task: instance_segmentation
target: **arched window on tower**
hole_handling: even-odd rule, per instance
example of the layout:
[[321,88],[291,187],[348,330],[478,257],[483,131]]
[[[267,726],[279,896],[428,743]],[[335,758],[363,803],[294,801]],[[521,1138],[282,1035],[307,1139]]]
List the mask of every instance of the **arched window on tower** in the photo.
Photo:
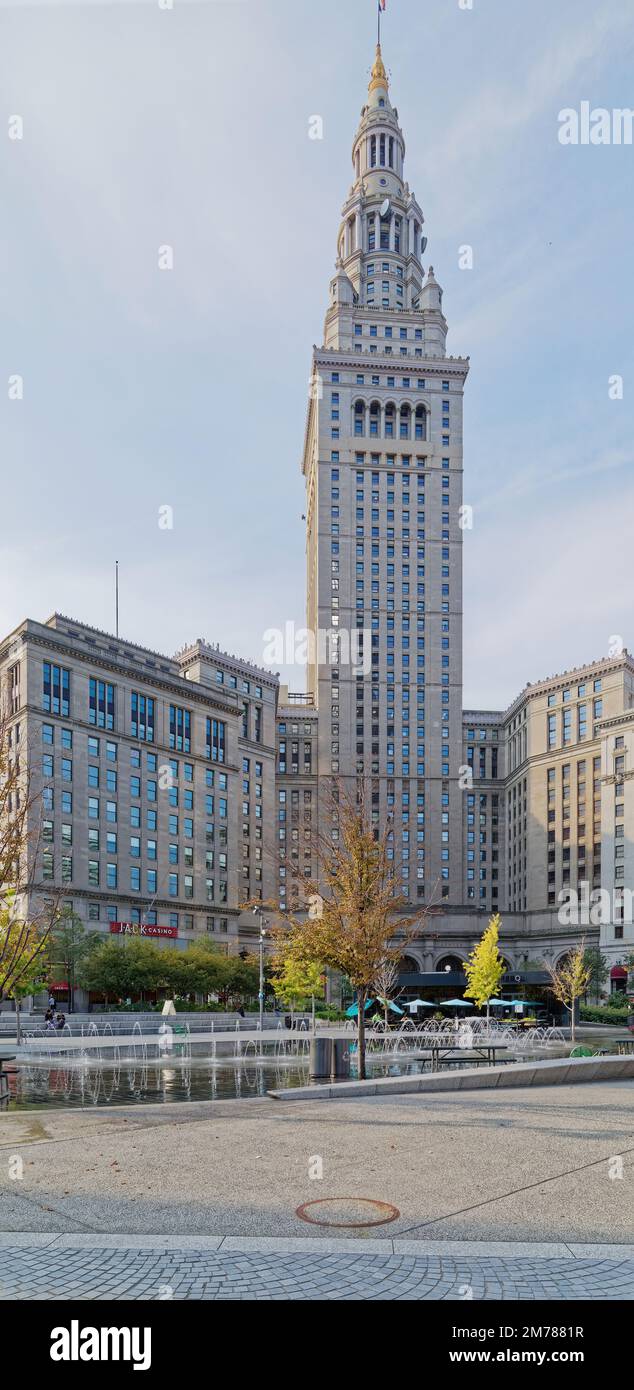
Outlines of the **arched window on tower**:
[[357,400],[354,409],[354,432],[355,436],[362,436],[365,432],[365,403],[361,400]]
[[376,232],[375,227],[376,223],[374,214],[373,215],[368,216],[368,250],[373,252],[376,248]]
[[389,167],[392,168],[394,167],[394,138],[390,136],[389,141]]
[[400,413],[400,422],[399,435],[401,439],[410,439],[410,427],[411,411],[408,404],[404,404],[401,408]]
[[380,407],[379,402],[375,401],[370,404],[370,436],[375,437],[379,436],[380,412]]
[[380,137],[380,165],[385,168],[386,158],[386,138],[383,133]]
[[395,407],[393,403],[387,403],[385,410],[385,434],[387,438],[395,438]]
[[377,141],[376,136],[372,136],[370,142],[370,167],[375,168],[377,161]]
[[426,440],[427,436],[426,429],[426,410],[424,405],[418,405],[416,409],[415,420],[415,436],[416,440]]
[[355,167],[356,179],[358,180],[360,176],[360,149],[357,149],[355,160]]
[[380,249],[385,250],[390,250],[390,221],[389,220],[381,220],[380,227]]
[[402,222],[400,217],[395,217],[395,251],[400,254],[401,246],[401,234]]

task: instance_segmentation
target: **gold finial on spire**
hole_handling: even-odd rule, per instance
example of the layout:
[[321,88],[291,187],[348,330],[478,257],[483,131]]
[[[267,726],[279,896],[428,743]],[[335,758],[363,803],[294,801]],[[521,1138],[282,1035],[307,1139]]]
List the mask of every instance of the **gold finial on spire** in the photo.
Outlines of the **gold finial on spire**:
[[377,42],[375,62],[372,69],[371,80],[369,86],[369,93],[380,87],[389,88],[389,81],[382,57],[381,45]]

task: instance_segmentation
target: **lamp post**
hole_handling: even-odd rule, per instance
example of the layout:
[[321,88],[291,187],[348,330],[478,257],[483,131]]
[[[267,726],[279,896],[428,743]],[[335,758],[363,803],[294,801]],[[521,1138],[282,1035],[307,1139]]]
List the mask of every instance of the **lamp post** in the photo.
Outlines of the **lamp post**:
[[262,911],[258,908],[254,908],[253,913],[259,918],[259,992],[258,996],[259,1002],[259,1021],[260,1033],[263,1034],[264,1020],[264,943],[266,936],[266,931],[265,929],[268,924],[265,920]]

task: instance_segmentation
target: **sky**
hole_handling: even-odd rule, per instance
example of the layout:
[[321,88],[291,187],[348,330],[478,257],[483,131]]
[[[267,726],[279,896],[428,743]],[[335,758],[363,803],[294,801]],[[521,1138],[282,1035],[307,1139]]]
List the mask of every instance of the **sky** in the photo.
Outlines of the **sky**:
[[[114,562],[120,560],[120,635],[169,655],[198,636],[260,661],[267,629],[305,622],[304,494],[300,468],[312,345],[321,341],[341,207],[352,181],[350,154],[374,54],[375,0],[172,0],[45,2],[0,0],[0,79],[6,123],[21,117],[22,138],[0,138],[3,214],[0,223],[0,424],[3,520],[0,566],[0,631],[7,634],[26,616],[43,621],[55,609],[111,632],[114,626]],[[444,290],[450,353],[472,358],[465,400],[465,501],[473,507],[473,529],[465,533],[464,707],[504,709],[525,684],[605,655],[615,635],[634,650],[632,595],[634,322],[633,145],[561,145],[559,114],[565,107],[634,108],[634,20],[623,0],[472,0],[387,0],[382,47],[407,144],[406,177],[424,211],[427,255]],[[173,269],[159,270],[159,246],[173,248]],[[460,268],[460,247],[473,247],[473,269]],[[323,140],[308,139],[314,115],[323,119]],[[295,667],[281,674],[301,690],[304,674]],[[622,398],[613,399],[613,377],[623,380]]]

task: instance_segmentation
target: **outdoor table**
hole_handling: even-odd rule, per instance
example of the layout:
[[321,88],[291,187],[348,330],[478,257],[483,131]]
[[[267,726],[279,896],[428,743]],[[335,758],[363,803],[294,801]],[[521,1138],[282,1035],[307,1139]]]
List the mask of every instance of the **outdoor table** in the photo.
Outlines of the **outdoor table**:
[[437,1071],[440,1060],[448,1059],[456,1055],[474,1053],[487,1060],[489,1065],[495,1065],[497,1054],[506,1053],[510,1049],[505,1045],[496,1044],[477,1040],[469,1043],[468,1047],[463,1047],[452,1045],[448,1046],[441,1043],[432,1043],[428,1044],[432,1057],[432,1070]]

